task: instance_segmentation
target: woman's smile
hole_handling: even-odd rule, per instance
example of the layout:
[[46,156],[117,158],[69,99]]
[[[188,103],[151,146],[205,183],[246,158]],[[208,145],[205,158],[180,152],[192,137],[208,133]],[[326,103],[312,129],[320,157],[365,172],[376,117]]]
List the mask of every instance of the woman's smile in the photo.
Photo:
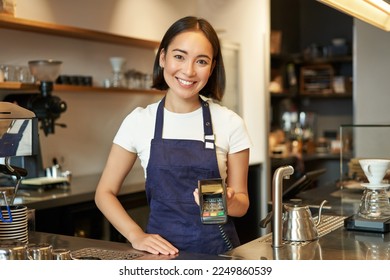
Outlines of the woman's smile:
[[181,85],[182,83],[182,85],[187,87],[191,86],[197,82],[185,80],[180,78],[177,78],[177,79]]

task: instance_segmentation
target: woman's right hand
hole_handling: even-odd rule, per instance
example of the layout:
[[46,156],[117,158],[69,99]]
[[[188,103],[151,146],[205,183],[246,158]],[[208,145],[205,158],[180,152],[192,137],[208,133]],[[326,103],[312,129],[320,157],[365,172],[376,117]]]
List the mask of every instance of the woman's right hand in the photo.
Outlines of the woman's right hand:
[[157,234],[150,234],[142,232],[143,233],[138,233],[133,239],[132,237],[131,243],[133,247],[134,248],[138,250],[146,251],[153,254],[174,255],[176,254],[180,251],[169,242],[159,235]]

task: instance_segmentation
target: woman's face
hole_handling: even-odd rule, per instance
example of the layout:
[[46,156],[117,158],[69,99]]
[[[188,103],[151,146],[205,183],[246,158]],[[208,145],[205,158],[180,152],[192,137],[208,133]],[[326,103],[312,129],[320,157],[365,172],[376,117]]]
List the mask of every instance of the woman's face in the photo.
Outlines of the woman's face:
[[169,92],[174,94],[179,97],[186,99],[196,96],[199,92],[206,84],[212,72],[214,64],[213,61],[213,51],[212,46],[202,32],[198,31],[189,31],[181,33],[174,38],[166,50],[162,50],[160,54],[160,66],[164,68],[164,78],[169,87]]

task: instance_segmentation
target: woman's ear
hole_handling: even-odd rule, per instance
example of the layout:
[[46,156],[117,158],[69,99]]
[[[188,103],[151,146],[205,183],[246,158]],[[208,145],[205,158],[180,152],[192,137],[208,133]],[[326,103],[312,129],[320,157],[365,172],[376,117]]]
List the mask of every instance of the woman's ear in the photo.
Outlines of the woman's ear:
[[165,67],[165,50],[163,49],[161,49],[159,57],[159,65],[162,69],[163,68]]

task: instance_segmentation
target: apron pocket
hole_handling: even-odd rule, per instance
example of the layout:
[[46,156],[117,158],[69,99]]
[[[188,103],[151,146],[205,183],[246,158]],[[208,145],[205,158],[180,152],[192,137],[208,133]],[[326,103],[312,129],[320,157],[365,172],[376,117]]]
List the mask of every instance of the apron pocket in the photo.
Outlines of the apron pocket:
[[208,169],[186,166],[156,166],[150,174],[153,174],[153,177],[148,176],[146,181],[147,191],[154,199],[174,202],[175,201],[189,202],[194,201],[193,192],[198,185],[198,180],[212,178],[212,172]]

